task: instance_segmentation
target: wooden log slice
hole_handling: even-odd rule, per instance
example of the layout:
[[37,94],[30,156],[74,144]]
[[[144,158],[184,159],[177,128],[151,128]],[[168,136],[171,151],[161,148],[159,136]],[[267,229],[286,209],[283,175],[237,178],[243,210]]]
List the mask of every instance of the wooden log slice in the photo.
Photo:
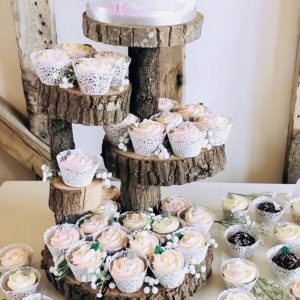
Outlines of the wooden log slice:
[[95,179],[89,186],[82,188],[73,188],[66,185],[61,181],[63,180],[56,178],[50,187],[49,204],[50,209],[54,212],[56,223],[60,223],[64,222],[74,216],[80,215],[91,210],[96,208],[100,205],[101,201],[102,187],[101,180]]
[[162,186],[181,185],[211,177],[224,169],[226,163],[225,146],[214,147],[210,150],[203,150],[200,155],[194,158],[186,158],[172,157],[167,160],[161,160],[155,156],[145,157],[138,155],[131,150],[125,152],[110,144],[104,140],[102,154],[106,166],[109,171],[112,172],[114,177],[121,179],[122,182],[126,182],[129,177],[132,185],[157,186]]
[[91,19],[84,12],[83,17],[83,32],[86,37],[95,41],[117,46],[148,48],[154,48],[167,47],[182,46],[199,38],[201,34],[201,30],[204,18],[201,13],[197,13],[197,16],[191,21],[183,24],[170,26],[131,26],[102,23]]
[[[160,287],[157,295],[150,294],[146,295],[142,289],[135,293],[128,294],[120,292],[117,288],[113,290],[109,289],[105,292],[103,300],[129,300],[127,299],[135,300],[175,300],[188,299],[196,293],[200,291],[202,287],[206,284],[212,273],[213,249],[209,247],[206,258],[203,265],[206,265],[206,274],[203,274],[200,279],[196,279],[190,275],[186,275],[184,282],[181,286],[175,289],[168,289]],[[83,300],[95,300],[96,298],[97,290],[92,289],[89,283],[82,283],[76,280],[73,275],[69,274],[64,279],[57,281],[54,276],[49,270],[53,263],[52,256],[46,247],[42,252],[42,257],[41,268],[45,270],[48,279],[57,290],[68,300],[80,299]]]
[[129,103],[131,91],[131,85],[127,85],[122,92],[116,89],[111,89],[106,95],[96,96],[87,95],[81,92],[78,88],[68,89],[64,89],[54,86],[45,85],[39,81],[38,94],[38,98],[40,103],[38,112],[44,114],[48,114],[51,119],[58,119],[66,121],[70,123],[79,124],[90,126],[108,125],[122,122],[127,116],[129,112]]

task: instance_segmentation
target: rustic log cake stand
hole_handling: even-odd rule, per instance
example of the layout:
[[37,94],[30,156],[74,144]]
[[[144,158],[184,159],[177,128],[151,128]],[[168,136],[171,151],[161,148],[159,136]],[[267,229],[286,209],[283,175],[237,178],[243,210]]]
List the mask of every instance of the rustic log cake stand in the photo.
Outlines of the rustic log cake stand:
[[[85,36],[93,40],[112,45],[129,47],[129,55],[132,59],[129,75],[131,84],[122,91],[110,91],[106,96],[87,96],[75,89],[65,90],[40,84],[39,94],[42,99],[41,112],[48,112],[49,116],[50,147],[52,163],[52,167],[57,168],[56,155],[63,150],[74,148],[71,123],[87,125],[106,125],[118,123],[125,119],[129,111],[142,119],[148,118],[158,112],[158,98],[163,97],[171,98],[181,103],[184,93],[183,89],[185,80],[184,67],[184,45],[200,37],[203,17],[199,12],[196,17],[190,22],[181,25],[158,27],[136,26],[121,26],[96,22],[83,15],[83,28]],[[181,185],[209,177],[223,170],[226,162],[224,146],[214,147],[210,150],[203,150],[198,157],[185,159],[172,156],[169,160],[161,160],[155,157],[143,157],[136,154],[131,150],[123,152],[105,140],[103,144],[103,158],[107,168],[116,177],[121,179],[121,204],[123,211],[144,209],[155,206],[161,197],[160,186]],[[101,181],[94,180],[90,186],[83,189],[74,189],[66,186],[58,179],[51,184],[49,204],[57,223],[63,222],[71,217],[88,211],[101,202]],[[160,288],[158,295],[145,295],[142,291],[132,294],[125,294],[115,289],[106,291],[104,299],[152,299],[180,300],[188,298],[200,289],[211,275],[213,255],[211,246],[203,263],[207,271],[197,280],[190,275],[187,275],[183,285],[173,290]],[[91,289],[90,285],[78,282],[72,275],[67,275],[63,280],[56,282],[54,275],[48,271],[53,264],[51,254],[46,249],[42,252],[43,257],[42,266],[46,271],[47,277],[60,292],[68,299],[81,299],[85,300],[96,299],[97,291]]]

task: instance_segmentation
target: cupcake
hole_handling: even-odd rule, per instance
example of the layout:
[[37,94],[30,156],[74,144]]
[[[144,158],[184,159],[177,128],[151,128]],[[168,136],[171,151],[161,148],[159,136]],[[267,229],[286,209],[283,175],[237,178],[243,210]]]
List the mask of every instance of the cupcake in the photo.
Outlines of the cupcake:
[[49,49],[47,50],[39,51],[31,54],[31,60],[34,66],[36,72],[39,78],[43,84],[52,86],[59,85],[66,73],[72,65],[72,55],[68,52],[61,50]]
[[178,113],[166,112],[162,112],[151,117],[151,120],[158,122],[164,125],[167,131],[176,127],[182,123],[183,123],[183,119],[181,115]]
[[111,85],[113,86],[120,87],[124,85],[125,80],[128,76],[129,70],[129,66],[131,62],[131,58],[127,56],[122,54],[109,51],[101,51],[97,53],[96,52],[95,57],[100,59],[110,64],[115,65],[115,70],[112,81]]
[[127,246],[128,242],[128,238],[127,233],[126,231],[116,224],[115,224],[111,226],[110,226],[97,235],[97,241],[102,245],[104,250],[111,254],[121,250]]
[[178,102],[174,100],[166,98],[159,98],[158,109],[161,112],[168,112],[174,110],[174,109],[178,108]]
[[10,244],[1,249],[0,250],[0,273],[4,273],[14,268],[26,266],[29,266],[32,260],[33,255],[33,251],[31,247],[25,244]]
[[218,300],[255,300],[257,299],[254,295],[249,292],[248,292],[232,289],[224,291],[219,295]]
[[206,114],[207,110],[207,109],[204,105],[200,103],[201,104],[190,104],[183,106],[178,107],[175,111],[181,115],[185,121],[192,121]]
[[203,233],[199,231],[192,227],[190,228],[184,228],[177,232],[180,236],[176,249],[183,254],[185,261],[187,265],[191,264],[195,265],[199,265],[204,259],[206,255],[208,249],[208,245],[207,236]]
[[71,269],[74,276],[78,281],[83,282],[88,282],[92,281],[92,277],[95,275],[95,271],[102,263],[104,259],[106,254],[101,251],[101,246],[97,243],[84,241],[80,241],[73,246],[74,247],[69,248],[66,254],[66,259]]
[[142,288],[147,269],[147,262],[145,258],[136,254],[129,250],[125,250],[127,251],[122,251],[114,255],[111,262],[109,266],[109,270],[112,277],[118,288],[121,292],[128,293],[132,293],[136,292]]
[[0,282],[1,288],[7,299],[12,300],[20,300],[35,293],[41,277],[40,273],[38,270],[28,267],[22,267],[16,268],[11,270],[7,272],[1,277]]
[[124,213],[121,217],[120,223],[126,228],[130,231],[141,230],[145,228],[149,223],[150,222],[150,218],[148,214],[141,212],[126,212],[128,213]]
[[188,208],[183,210],[181,210],[178,214],[178,215],[183,222],[184,226],[192,226],[201,231],[205,232],[209,232],[210,229],[215,219],[215,218],[214,214],[205,208],[197,206],[192,206]]
[[107,218],[109,218],[114,215],[114,214],[120,210],[120,205],[118,202],[111,200],[103,200],[100,205],[96,208],[92,210],[93,215],[94,214],[97,214],[107,216]]
[[284,212],[284,208],[277,202],[271,197],[266,196],[262,196],[255,199],[252,204],[254,208],[257,220],[260,223],[264,223],[269,225],[276,224],[282,216]]
[[76,225],[82,232],[85,236],[89,236],[93,235],[102,230],[108,226],[108,215],[102,214],[104,215],[95,214],[97,215],[90,214],[81,218],[77,221]]
[[209,141],[212,146],[219,146],[225,144],[233,124],[232,120],[228,117],[220,115],[216,115],[212,114],[210,115],[206,115],[201,117],[197,119],[197,122],[202,130],[209,132],[208,133],[208,137]]
[[172,151],[176,156],[185,158],[198,156],[200,154],[202,147],[205,143],[206,133],[200,131],[194,123],[190,122],[185,122],[174,128],[168,132],[168,137],[171,145]]
[[280,244],[288,244],[292,251],[293,250],[299,249],[300,245],[300,226],[294,224],[289,222],[282,222],[275,225],[274,230],[274,234],[276,241]]
[[100,156],[95,154],[89,154],[79,150],[67,150],[59,153],[56,157],[61,174],[63,182],[67,185],[71,187],[85,187],[89,185],[92,181],[94,177],[98,167],[100,163]]
[[152,231],[160,235],[166,235],[174,232],[178,230],[180,226],[180,224],[178,218],[174,216],[167,216],[160,215],[156,216],[152,224]]
[[231,288],[240,289],[244,291],[250,291],[254,286],[258,278],[258,270],[256,266],[250,261],[244,259],[234,258],[226,261],[222,264],[221,271],[222,276],[225,283],[226,288]]
[[245,227],[238,225],[233,225],[228,228],[225,232],[225,240],[230,250],[231,257],[245,258],[247,259],[253,256],[255,250],[261,241],[261,236],[256,233],[252,231]]
[[73,58],[77,58],[88,57],[92,56],[94,54],[95,50],[91,45],[87,44],[76,43],[72,43],[68,42],[69,43],[63,43],[57,46],[56,48],[59,49],[66,51],[70,54],[71,54]]
[[129,129],[134,124],[139,122],[139,118],[132,114],[129,114],[121,123],[104,126],[103,127],[103,128],[108,139],[111,144],[117,146],[120,142],[120,138],[127,134]]
[[299,300],[300,298],[300,279],[298,279],[296,280],[289,285],[289,291],[292,299]]
[[187,198],[179,196],[170,196],[163,198],[159,204],[158,203],[158,208],[159,212],[166,213],[168,213],[172,215],[177,215],[179,211],[187,208],[191,205],[190,201]]
[[139,123],[138,127],[132,126],[129,130],[130,137],[132,142],[135,153],[142,156],[150,156],[154,154],[159,145],[163,143],[165,136],[165,126],[161,123],[146,119],[143,122]]
[[65,223],[65,224],[53,226],[48,229],[44,234],[44,241],[47,246],[53,257],[58,257],[66,253],[69,248],[71,247],[81,239],[80,230],[74,225]]
[[152,272],[159,281],[160,285],[166,288],[177,288],[183,283],[187,269],[185,264],[183,254],[176,250],[167,250],[160,254],[154,254],[150,259],[150,264]]
[[28,296],[22,299],[25,300],[51,300],[53,299],[45,295],[39,294],[35,294]]
[[249,202],[247,198],[243,196],[235,194],[229,194],[228,196],[223,198],[222,203],[222,207],[225,219],[238,219],[246,216],[248,212]]
[[111,85],[115,70],[115,65],[111,63],[104,61],[99,58],[81,58],[74,60],[73,65],[74,70],[81,92],[91,95],[105,95],[109,90]]
[[300,278],[300,254],[298,249],[294,251],[289,248],[289,245],[285,244],[281,244],[273,247],[267,252],[267,256],[277,280],[285,284],[291,282]]
[[142,255],[147,257],[153,255],[155,250],[155,247],[159,245],[159,238],[153,233],[143,230],[145,231],[138,231],[134,233],[132,239],[129,240],[130,249]]
[[299,225],[300,225],[300,198],[297,198],[292,200],[289,205],[291,215],[293,222],[294,222]]
[[103,187],[101,197],[102,195],[102,200],[108,200],[119,201],[121,193],[119,188],[115,186],[112,186],[108,187]]

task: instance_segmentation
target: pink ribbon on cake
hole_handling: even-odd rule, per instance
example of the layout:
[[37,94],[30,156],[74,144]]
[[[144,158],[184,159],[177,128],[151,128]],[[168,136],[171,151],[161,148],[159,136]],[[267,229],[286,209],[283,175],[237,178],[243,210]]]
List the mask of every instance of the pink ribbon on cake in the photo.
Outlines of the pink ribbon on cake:
[[124,14],[124,12],[126,7],[126,3],[118,2],[112,2],[111,5],[112,5],[112,9],[115,13],[120,14]]

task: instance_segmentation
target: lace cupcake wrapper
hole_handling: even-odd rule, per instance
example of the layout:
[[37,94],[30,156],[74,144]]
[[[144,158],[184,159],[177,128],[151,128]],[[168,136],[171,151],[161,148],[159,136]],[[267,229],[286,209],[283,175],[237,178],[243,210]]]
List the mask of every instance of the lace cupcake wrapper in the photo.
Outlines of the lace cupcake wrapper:
[[120,87],[124,85],[124,80],[125,82],[126,77],[128,77],[129,70],[129,66],[131,62],[131,58],[130,57],[126,57],[126,62],[116,66],[112,80],[111,85],[111,86],[116,87]]
[[[234,225],[232,226],[231,226],[225,231],[224,236],[226,243],[228,246],[230,251],[230,255],[233,257],[245,259],[251,258],[253,255],[255,250],[259,244],[261,240],[261,236],[257,234],[248,229],[243,226],[238,225]],[[255,242],[253,245],[249,246],[240,246],[230,243],[229,240],[230,237],[239,232],[244,232],[249,234],[255,238]]]
[[[32,295],[35,294],[35,293],[40,281],[41,275],[39,271],[33,268],[29,267],[22,267],[20,268],[16,268],[9,271],[4,274],[0,279],[0,285],[3,292],[8,300],[20,300],[24,299],[24,298]],[[7,282],[11,274],[17,271],[18,270],[26,270],[33,271],[35,274],[37,279],[35,284],[29,288],[25,290],[17,291],[11,291],[7,286]]]
[[210,128],[209,128],[207,132],[209,142],[211,145],[212,146],[220,146],[226,143],[228,137],[232,127],[232,123],[229,123],[229,124],[220,127]]
[[108,139],[111,144],[117,146],[120,142],[120,138],[127,133],[128,133],[129,128],[133,125],[131,124],[124,124],[120,123],[118,124],[106,126],[103,126],[103,128]]
[[[227,297],[231,294],[238,294],[242,292],[246,293],[243,291],[238,289],[228,289],[230,290],[226,290],[219,294],[218,299],[219,300],[223,300],[227,299]],[[248,296],[250,300],[256,300],[255,296],[249,292],[246,292],[247,296]]]

